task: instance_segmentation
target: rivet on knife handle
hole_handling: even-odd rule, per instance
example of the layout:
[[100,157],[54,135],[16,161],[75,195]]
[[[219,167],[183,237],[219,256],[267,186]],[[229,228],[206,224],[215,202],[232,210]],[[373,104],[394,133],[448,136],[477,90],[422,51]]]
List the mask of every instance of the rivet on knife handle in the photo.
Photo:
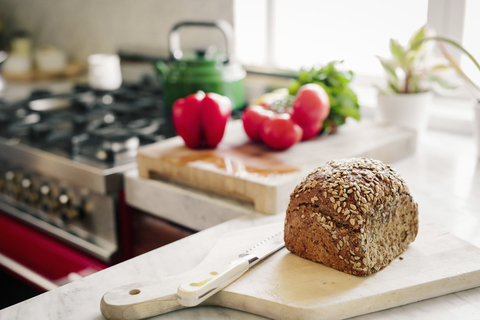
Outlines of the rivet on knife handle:
[[220,268],[213,269],[203,276],[189,283],[182,284],[178,287],[177,296],[179,302],[184,306],[195,306],[199,304],[240,277],[244,273],[248,270],[251,263],[259,258],[254,255],[248,255],[241,258],[239,258]]

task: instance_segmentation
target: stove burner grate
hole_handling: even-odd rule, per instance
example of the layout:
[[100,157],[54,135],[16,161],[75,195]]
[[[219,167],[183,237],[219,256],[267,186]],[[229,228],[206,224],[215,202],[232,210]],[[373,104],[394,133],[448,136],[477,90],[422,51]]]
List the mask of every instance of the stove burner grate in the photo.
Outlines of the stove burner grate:
[[12,104],[0,103],[0,136],[8,139],[17,138],[23,143],[47,151],[62,155],[73,159],[86,158],[96,161],[115,164],[119,162],[134,161],[138,147],[175,136],[175,132],[169,113],[164,108],[160,89],[149,83],[141,84],[137,83],[131,84],[126,83],[120,89],[113,91],[104,91],[94,90],[87,85],[81,84],[76,85],[71,92],[55,96],[51,91],[41,89],[32,91],[28,99]]

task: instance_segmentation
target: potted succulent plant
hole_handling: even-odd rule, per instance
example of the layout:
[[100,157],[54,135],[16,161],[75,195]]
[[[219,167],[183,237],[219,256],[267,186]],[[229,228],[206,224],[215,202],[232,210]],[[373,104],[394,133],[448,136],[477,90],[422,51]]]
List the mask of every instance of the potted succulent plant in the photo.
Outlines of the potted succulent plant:
[[433,31],[425,25],[413,34],[408,43],[404,47],[396,40],[390,39],[391,58],[377,57],[382,65],[386,72],[388,85],[384,88],[379,88],[378,100],[379,116],[381,122],[395,124],[412,129],[419,133],[425,130],[428,120],[428,112],[433,97],[432,90],[433,86],[439,86],[445,89],[450,89],[455,87],[442,76],[451,66],[445,63],[445,59],[433,58],[434,43],[422,40],[434,37]]

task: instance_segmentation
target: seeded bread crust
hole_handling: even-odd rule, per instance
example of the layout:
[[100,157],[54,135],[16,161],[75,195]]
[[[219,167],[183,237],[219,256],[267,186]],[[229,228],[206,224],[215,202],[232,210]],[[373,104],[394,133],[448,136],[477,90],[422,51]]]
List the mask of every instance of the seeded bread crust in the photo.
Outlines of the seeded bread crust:
[[389,166],[377,160],[361,158],[346,159],[329,161],[323,166],[316,169],[298,185],[290,196],[290,201],[285,220],[285,243],[287,249],[303,258],[322,263],[337,270],[359,276],[365,276],[380,271],[405,250],[410,243],[414,241],[418,232],[418,205],[414,201],[404,180]]

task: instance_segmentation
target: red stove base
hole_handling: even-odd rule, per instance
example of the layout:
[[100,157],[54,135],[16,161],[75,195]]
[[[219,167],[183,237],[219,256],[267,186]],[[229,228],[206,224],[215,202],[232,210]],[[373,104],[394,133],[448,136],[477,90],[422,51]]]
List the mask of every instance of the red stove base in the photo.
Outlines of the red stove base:
[[[42,292],[50,290],[83,276],[91,274],[111,266],[95,259],[77,249],[67,245],[55,238],[51,237],[0,211],[0,268],[34,288]],[[122,250],[120,250],[121,261],[129,259],[193,234],[195,231],[182,227],[126,205],[123,192],[119,196],[119,207],[120,238]],[[112,264],[119,262],[115,260]]]
[[[3,214],[0,214],[0,265],[4,267],[9,272],[21,278],[41,290],[47,290],[54,286],[60,286],[80,276],[85,276],[106,268],[109,266],[104,264],[33,229]],[[49,283],[49,281],[51,286],[47,287],[42,284]],[[36,279],[43,280],[38,283]]]

